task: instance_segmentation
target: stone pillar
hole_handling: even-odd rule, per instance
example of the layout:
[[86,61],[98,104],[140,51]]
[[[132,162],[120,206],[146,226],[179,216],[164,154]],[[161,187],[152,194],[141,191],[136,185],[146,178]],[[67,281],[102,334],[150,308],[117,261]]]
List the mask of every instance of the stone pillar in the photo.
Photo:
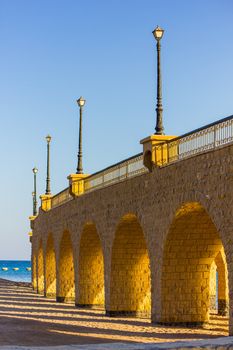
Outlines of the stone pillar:
[[218,278],[218,313],[219,315],[224,316],[228,314],[229,305],[228,296],[228,287],[227,283],[228,279],[227,272],[227,268],[225,255],[223,251],[220,251],[215,260],[217,266]]
[[43,211],[47,211],[51,209],[51,203],[52,195],[48,195],[44,194],[46,195],[42,195],[40,196],[41,202],[41,208]]
[[176,136],[161,135],[153,135],[141,140],[140,143],[143,144],[143,162],[146,167],[151,171],[152,171],[153,164],[160,166],[166,164],[168,161],[169,155],[176,156],[177,156],[178,151],[177,150],[177,146],[176,142],[172,147],[169,148],[169,153],[168,151],[168,147],[166,142],[173,139],[174,138],[176,138]]
[[213,262],[211,265],[210,272],[210,295],[209,299],[210,298],[209,302],[210,304],[209,308],[211,313],[217,313],[217,292],[216,287],[217,281],[216,279],[217,267],[214,261]]
[[59,254],[59,268],[57,278],[59,281],[56,299],[58,303],[59,302],[74,301],[75,299],[75,284],[74,261],[74,254],[71,237],[69,231],[64,231],[61,241],[60,245]]
[[30,243],[32,243],[32,239],[33,233],[31,230],[28,234]]
[[33,231],[34,227],[34,220],[35,220],[37,216],[29,216],[30,223],[30,227]]
[[33,250],[32,252],[31,259],[31,263],[32,267],[31,265],[32,279],[32,285],[33,291],[34,289],[37,293],[38,286],[37,269],[37,256],[35,252]]
[[70,193],[73,197],[78,196],[84,193],[85,192],[84,183],[84,179],[90,175],[87,174],[71,174],[66,178],[70,181],[69,182]]
[[43,244],[41,243],[39,247],[37,262],[37,273],[38,278],[37,279],[38,293],[44,295],[45,289],[45,283],[44,266],[44,259]]

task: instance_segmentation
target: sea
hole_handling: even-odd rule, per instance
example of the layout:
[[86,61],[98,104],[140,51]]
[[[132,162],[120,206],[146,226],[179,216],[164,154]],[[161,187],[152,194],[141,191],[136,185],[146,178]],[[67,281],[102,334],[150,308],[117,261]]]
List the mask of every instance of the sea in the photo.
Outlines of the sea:
[[13,281],[22,282],[31,282],[31,261],[25,260],[0,260],[0,278],[1,278]]

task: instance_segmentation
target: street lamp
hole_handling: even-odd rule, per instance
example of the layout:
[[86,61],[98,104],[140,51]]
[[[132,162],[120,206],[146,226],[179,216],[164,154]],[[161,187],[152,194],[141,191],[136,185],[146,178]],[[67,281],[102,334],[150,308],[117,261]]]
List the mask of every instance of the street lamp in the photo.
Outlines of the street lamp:
[[34,191],[32,192],[33,198],[33,216],[36,216],[37,214],[37,200],[36,185],[36,175],[38,171],[38,170],[35,166],[32,170],[34,174]]
[[46,195],[50,195],[51,194],[50,183],[50,144],[52,137],[49,135],[46,136],[47,146],[47,169],[46,186]]
[[161,40],[163,36],[164,30],[158,26],[157,26],[153,32],[152,32],[157,42],[157,96],[156,117],[156,121],[155,134],[158,135],[164,135],[163,118],[162,95],[162,85],[161,76],[160,57],[160,53],[161,47],[160,40]]
[[80,113],[79,126],[79,142],[78,157],[78,161],[76,174],[83,174],[82,157],[82,108],[84,107],[86,100],[81,97],[77,100],[77,102],[79,106]]

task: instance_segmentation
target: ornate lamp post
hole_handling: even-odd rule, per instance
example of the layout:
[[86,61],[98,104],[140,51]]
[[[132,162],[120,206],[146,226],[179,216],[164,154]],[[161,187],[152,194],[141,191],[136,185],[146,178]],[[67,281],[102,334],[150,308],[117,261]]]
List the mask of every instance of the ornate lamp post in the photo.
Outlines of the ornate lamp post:
[[35,194],[33,190],[32,194],[33,208],[34,211],[34,207],[35,195]]
[[34,174],[34,191],[32,192],[33,198],[33,216],[36,216],[37,214],[37,199],[36,184],[36,175],[38,171],[38,170],[35,166],[32,170]]
[[80,113],[79,126],[79,142],[78,157],[78,161],[76,174],[83,174],[82,157],[82,110],[85,104],[86,100],[81,97],[77,100],[77,102],[79,106]]
[[164,30],[158,26],[157,26],[155,30],[152,32],[157,42],[157,96],[156,117],[156,121],[155,134],[158,135],[164,135],[163,118],[162,95],[162,83],[161,76],[160,55],[161,47],[160,40],[161,40],[163,36]]
[[50,145],[51,139],[52,139],[50,135],[48,135],[46,136],[47,146],[47,169],[46,186],[46,190],[45,194],[48,195],[52,194],[51,193],[50,184]]

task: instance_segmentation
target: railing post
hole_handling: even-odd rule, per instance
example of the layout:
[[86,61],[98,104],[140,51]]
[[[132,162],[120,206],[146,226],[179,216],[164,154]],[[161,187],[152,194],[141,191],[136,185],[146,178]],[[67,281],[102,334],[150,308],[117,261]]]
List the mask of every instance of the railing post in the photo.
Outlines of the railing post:
[[165,143],[162,143],[161,148],[161,161],[162,165],[165,164],[165,159],[163,158],[164,156],[163,152],[164,144]]
[[230,138],[232,141],[233,135],[233,124],[231,119],[230,123],[230,127],[231,125],[230,130]]
[[214,148],[216,148],[216,124],[214,127]]
[[167,141],[166,145],[167,149],[167,163],[171,162],[170,161],[170,149],[169,145],[170,145]]

